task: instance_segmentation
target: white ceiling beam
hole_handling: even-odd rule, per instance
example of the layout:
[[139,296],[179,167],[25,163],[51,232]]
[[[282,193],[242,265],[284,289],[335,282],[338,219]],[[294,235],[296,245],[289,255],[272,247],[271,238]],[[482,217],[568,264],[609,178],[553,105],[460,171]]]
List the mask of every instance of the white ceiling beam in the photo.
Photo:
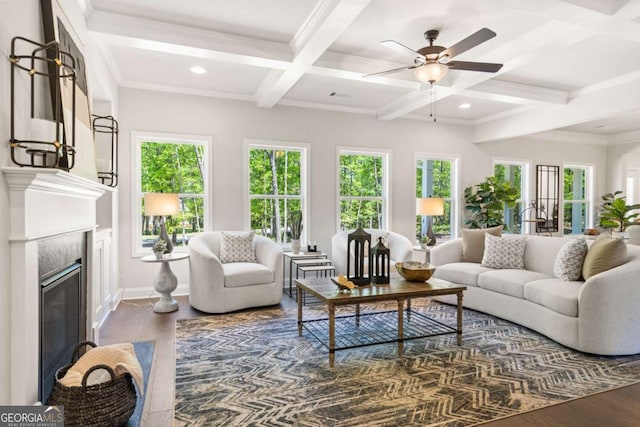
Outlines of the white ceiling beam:
[[603,14],[612,15],[624,5],[628,0],[563,0],[563,1],[596,11]]
[[286,69],[291,65],[292,54],[287,44],[268,41],[204,30],[128,16],[99,11],[93,11],[89,17],[87,23],[88,29],[93,35],[110,44],[119,46],[142,49],[179,55],[223,61],[232,63],[279,69]]
[[552,105],[520,114],[481,124],[475,126],[473,139],[475,143],[493,140],[512,138],[555,129],[614,116],[632,111],[640,110],[640,78],[601,91],[589,93],[574,99],[566,105]]
[[351,24],[357,17],[369,4],[372,0],[320,0],[306,21],[294,37],[290,44],[294,52],[295,57],[292,62],[292,66],[277,75],[273,72],[262,82],[256,93],[257,106],[270,108],[277,103],[290,90],[309,68]]
[[473,94],[480,98],[502,102],[527,105],[566,104],[569,98],[569,93],[565,91],[546,88],[492,79],[480,83],[464,91],[465,96]]

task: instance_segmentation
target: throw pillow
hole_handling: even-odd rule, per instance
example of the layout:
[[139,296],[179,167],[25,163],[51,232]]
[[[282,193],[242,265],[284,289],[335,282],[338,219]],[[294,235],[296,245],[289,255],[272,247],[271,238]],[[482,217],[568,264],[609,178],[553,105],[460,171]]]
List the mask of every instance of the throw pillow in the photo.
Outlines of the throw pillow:
[[221,232],[220,255],[220,260],[222,263],[245,262],[257,262],[255,257],[254,238],[254,231],[249,232]]
[[510,237],[508,238],[496,237],[490,234],[485,234],[485,244],[484,253],[481,264],[484,267],[499,269],[524,269],[524,255],[527,237],[525,236]]
[[485,234],[489,234],[498,237],[502,235],[503,225],[498,226],[485,229],[462,229],[462,237],[463,241],[462,258],[463,262],[479,263],[482,261],[485,247]]
[[582,269],[582,274],[585,280],[595,275],[625,263],[627,258],[627,249],[626,245],[622,239],[618,239],[603,235],[600,235],[595,241],[587,252]]
[[580,238],[576,239],[572,239],[564,244],[559,251],[555,259],[553,272],[555,277],[559,278],[565,281],[574,281],[579,280],[582,273],[583,264],[588,251],[588,246],[585,240]]

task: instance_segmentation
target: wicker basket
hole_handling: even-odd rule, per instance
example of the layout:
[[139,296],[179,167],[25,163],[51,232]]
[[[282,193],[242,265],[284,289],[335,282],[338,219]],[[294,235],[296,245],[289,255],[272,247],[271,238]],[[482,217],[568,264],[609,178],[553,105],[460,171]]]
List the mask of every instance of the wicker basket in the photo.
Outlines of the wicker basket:
[[[89,369],[85,374],[82,380],[82,386],[66,387],[59,382],[65,375],[68,369],[78,360],[80,350],[86,345],[97,347],[94,343],[87,341],[79,344],[74,351],[71,363],[59,369],[56,373],[56,380],[46,404],[51,405],[64,405],[65,426],[120,426],[126,424],[135,409],[137,398],[131,375],[127,374],[117,377],[112,369],[106,365],[96,365]],[[111,375],[111,381],[91,385],[87,385],[87,381],[90,374],[97,369],[104,369]]]

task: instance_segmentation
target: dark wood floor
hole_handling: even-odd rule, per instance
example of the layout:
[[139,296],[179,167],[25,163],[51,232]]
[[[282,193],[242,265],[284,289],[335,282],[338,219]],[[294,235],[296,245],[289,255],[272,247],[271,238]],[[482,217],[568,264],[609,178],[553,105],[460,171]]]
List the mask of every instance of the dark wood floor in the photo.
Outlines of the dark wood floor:
[[[146,399],[142,425],[156,427],[171,426],[173,422],[173,405],[175,382],[175,319],[196,317],[206,315],[191,308],[186,297],[176,297],[180,304],[180,310],[172,313],[158,314],[153,312],[152,305],[157,299],[147,300],[123,301],[109,317],[100,331],[100,344],[104,345],[113,343],[152,340],[156,343],[155,358]],[[520,415],[484,424],[485,427],[505,427],[509,426],[528,427],[574,427],[613,427],[640,426],[640,384],[626,387]],[[281,304],[286,310],[295,310],[295,302],[286,295]]]

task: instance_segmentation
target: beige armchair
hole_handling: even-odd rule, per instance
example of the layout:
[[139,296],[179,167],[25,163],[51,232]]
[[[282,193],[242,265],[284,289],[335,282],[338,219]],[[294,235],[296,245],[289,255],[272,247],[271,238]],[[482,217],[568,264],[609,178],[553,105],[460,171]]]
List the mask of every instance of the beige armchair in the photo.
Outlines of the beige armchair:
[[[397,274],[394,266],[396,262],[402,262],[411,260],[413,246],[410,240],[401,234],[389,231],[373,229],[365,229],[366,232],[372,234],[371,245],[374,246],[377,244],[377,237],[381,236],[385,237],[384,241],[385,245],[390,249],[390,266],[392,276]],[[332,237],[332,252],[331,256],[333,264],[336,269],[336,274],[343,275],[347,275],[347,244],[348,236],[353,230],[348,231],[343,231],[339,232]]]
[[189,248],[190,290],[189,301],[194,308],[209,313],[224,313],[246,308],[278,304],[283,296],[282,288],[283,260],[281,247],[270,239],[260,236],[254,236],[255,255],[258,262],[245,262],[221,263],[220,255],[221,232],[205,232],[192,237],[189,242]]

